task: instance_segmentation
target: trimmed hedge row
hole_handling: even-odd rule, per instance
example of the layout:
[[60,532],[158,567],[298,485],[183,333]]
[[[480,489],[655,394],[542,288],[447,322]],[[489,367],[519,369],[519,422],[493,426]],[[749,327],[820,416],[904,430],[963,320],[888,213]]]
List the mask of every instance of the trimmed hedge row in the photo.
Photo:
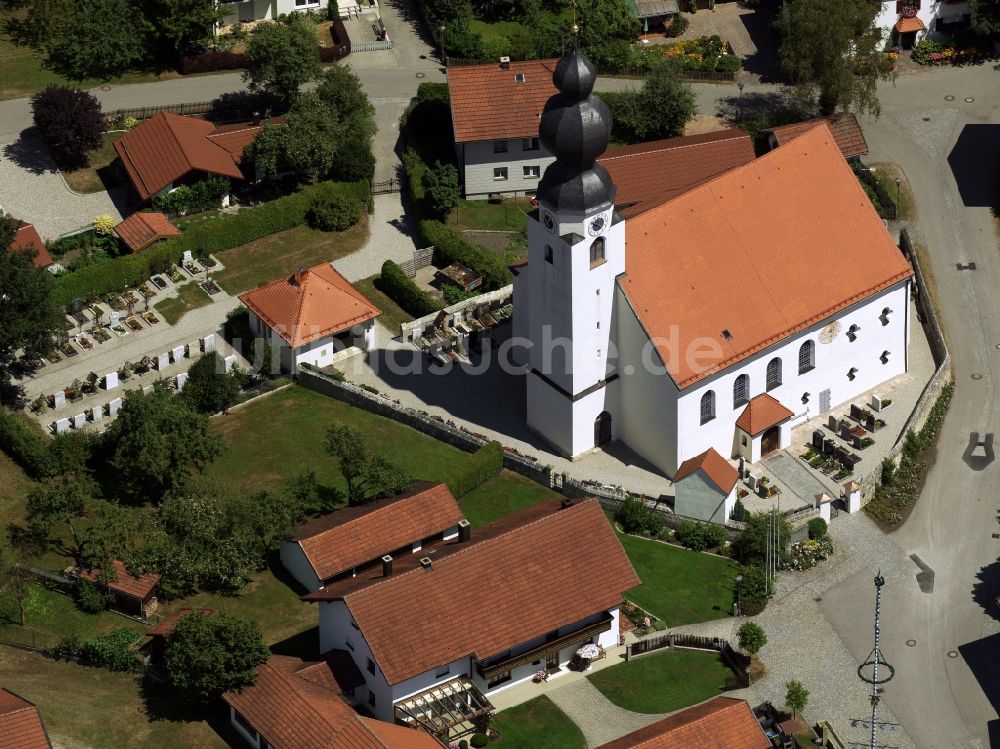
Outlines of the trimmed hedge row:
[[417,286],[402,270],[399,265],[388,259],[382,266],[381,273],[382,290],[408,313],[416,317],[421,317],[442,310],[442,305]]
[[467,469],[465,473],[449,482],[449,489],[456,498],[465,495],[498,474],[503,466],[504,450],[501,444],[492,440],[473,453],[467,462]]
[[49,478],[57,473],[55,462],[49,449],[49,443],[45,438],[32,428],[26,418],[18,414],[11,413],[5,409],[0,409],[0,449],[23,468],[30,477],[36,479]]
[[483,275],[483,291],[492,291],[512,283],[512,276],[502,257],[482,247],[472,244],[440,222],[432,220],[420,221],[419,229],[425,244],[435,246],[433,261],[436,265],[444,266],[454,262],[460,263]]
[[343,196],[371,207],[370,185],[364,181],[350,183],[323,182],[294,193],[232,215],[227,214],[192,226],[179,237],[166,241],[149,250],[86,267],[74,272],[60,274],[56,277],[53,294],[57,304],[65,306],[75,299],[94,300],[103,294],[117,292],[145,281],[152,274],[163,271],[172,263],[178,262],[186,250],[212,253],[232,248],[274,233],[293,228],[304,223],[307,210],[315,197]]

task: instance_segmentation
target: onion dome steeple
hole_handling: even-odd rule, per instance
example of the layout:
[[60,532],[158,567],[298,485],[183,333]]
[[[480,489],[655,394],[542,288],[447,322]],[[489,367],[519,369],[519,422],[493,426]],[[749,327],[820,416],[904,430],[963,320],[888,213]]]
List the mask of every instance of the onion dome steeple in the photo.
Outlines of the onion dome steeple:
[[616,189],[608,173],[595,161],[607,148],[612,119],[606,104],[592,93],[597,76],[595,67],[578,49],[574,41],[573,49],[557,63],[553,76],[553,82],[559,92],[549,99],[543,111],[540,124],[540,140],[557,159],[545,171],[537,192],[538,200],[557,213],[584,214],[610,207],[614,200]]

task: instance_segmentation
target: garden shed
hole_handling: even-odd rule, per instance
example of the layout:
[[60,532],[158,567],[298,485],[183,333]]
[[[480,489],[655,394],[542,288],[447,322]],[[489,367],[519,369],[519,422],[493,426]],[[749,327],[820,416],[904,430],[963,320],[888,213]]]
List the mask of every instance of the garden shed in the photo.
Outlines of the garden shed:
[[712,447],[704,452],[683,462],[674,477],[675,491],[675,511],[678,515],[716,523],[723,524],[729,519],[735,504],[735,489],[739,476],[739,471],[717,452]]
[[129,616],[146,619],[155,611],[158,604],[156,596],[161,575],[154,573],[146,573],[140,576],[132,575],[121,560],[114,560],[115,580],[110,582],[100,581],[101,569],[79,570],[78,575],[80,580],[88,581],[109,590],[113,597],[111,608]]

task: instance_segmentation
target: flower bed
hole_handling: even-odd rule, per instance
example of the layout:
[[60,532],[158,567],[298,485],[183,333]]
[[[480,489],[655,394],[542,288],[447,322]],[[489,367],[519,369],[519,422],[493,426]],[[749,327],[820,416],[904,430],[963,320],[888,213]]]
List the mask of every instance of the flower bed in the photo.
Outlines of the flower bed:
[[107,342],[105,341],[110,340],[111,337],[106,330],[100,328],[96,328],[90,334],[100,343]]
[[151,312],[146,312],[142,313],[142,317],[148,324],[157,324],[160,320]]
[[140,331],[144,328],[135,317],[130,317],[126,320],[126,324],[134,331]]
[[989,48],[983,41],[974,39],[964,39],[954,38],[944,42],[926,39],[917,43],[911,53],[913,61],[921,65],[949,65],[973,63],[981,61],[989,56]]
[[697,39],[680,41],[667,45],[659,45],[648,50],[650,53],[657,54],[677,66],[682,70],[712,72],[735,72],[741,69],[741,59],[733,54],[730,43],[721,39],[718,35]]
[[789,565],[792,570],[803,570],[811,568],[819,561],[826,559],[833,551],[832,541],[826,537],[818,540],[807,540],[792,544],[789,548]]

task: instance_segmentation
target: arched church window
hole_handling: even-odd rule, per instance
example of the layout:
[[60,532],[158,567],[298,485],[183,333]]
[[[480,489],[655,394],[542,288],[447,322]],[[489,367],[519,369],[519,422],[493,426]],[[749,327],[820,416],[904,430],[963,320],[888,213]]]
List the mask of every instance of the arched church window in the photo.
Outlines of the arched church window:
[[592,268],[604,262],[605,260],[605,240],[602,236],[593,241],[590,247],[590,264]]
[[769,391],[778,387],[782,384],[782,363],[780,357],[775,357],[768,363],[766,373],[766,390]]
[[709,390],[702,396],[700,404],[701,418],[701,424],[705,424],[715,418],[715,394],[713,390]]
[[735,380],[733,388],[733,408],[735,409],[749,402],[749,376],[746,374],[741,374]]
[[798,358],[799,362],[799,373],[803,374],[815,368],[815,343],[811,340],[807,340],[800,346]]

